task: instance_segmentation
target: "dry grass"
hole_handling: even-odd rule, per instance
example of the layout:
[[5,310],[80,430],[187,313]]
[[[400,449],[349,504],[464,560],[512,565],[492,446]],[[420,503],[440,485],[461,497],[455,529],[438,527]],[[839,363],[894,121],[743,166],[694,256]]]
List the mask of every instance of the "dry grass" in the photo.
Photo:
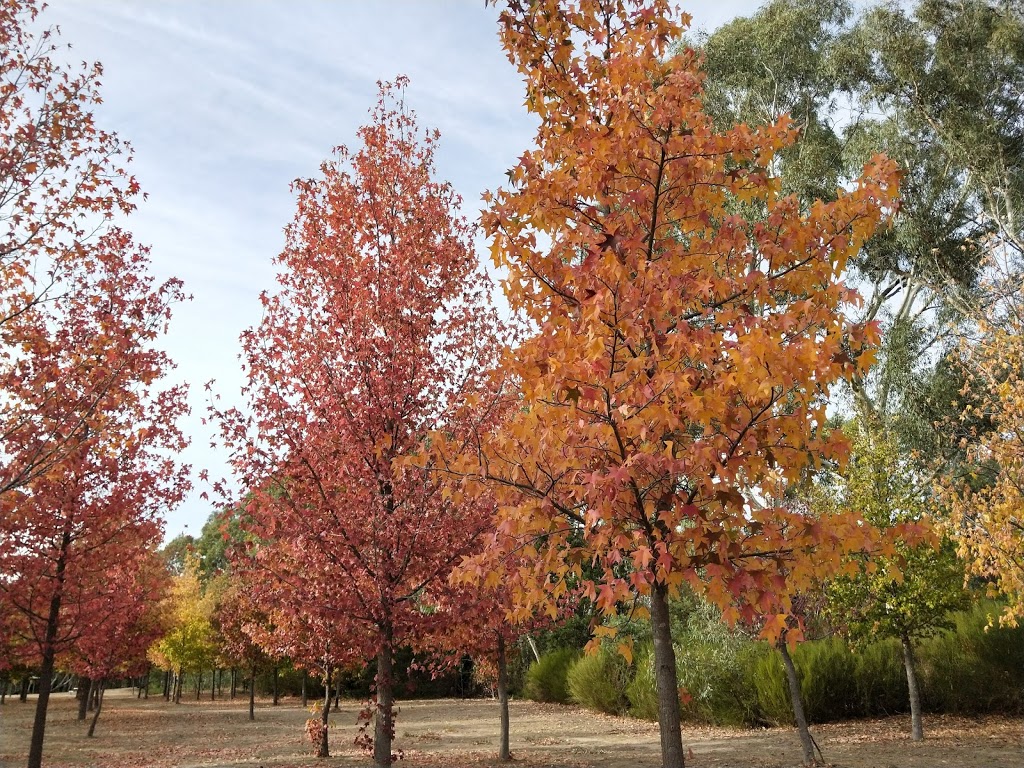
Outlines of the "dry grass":
[[[332,759],[314,759],[302,728],[310,713],[287,699],[279,708],[261,700],[254,724],[248,721],[246,700],[189,702],[176,706],[157,698],[139,702],[126,691],[109,691],[94,739],[85,738],[85,727],[75,719],[75,702],[69,694],[56,695],[52,702],[45,751],[47,768],[283,768],[369,765],[369,760],[353,746],[360,703],[347,702],[331,718]],[[1024,764],[1024,720],[1007,718],[970,719],[943,717],[926,719],[926,742],[916,745],[909,740],[907,717],[816,726],[814,733],[831,765],[844,768],[1021,768]],[[515,768],[628,768],[659,765],[657,727],[651,723],[599,715],[574,707],[516,702],[512,706],[512,741]],[[495,766],[497,707],[493,701],[403,701],[397,724],[397,748],[405,750],[401,766]],[[755,731],[688,727],[683,730],[692,768],[781,768],[800,764],[800,751],[794,732],[784,729]],[[0,710],[0,768],[16,768],[24,764],[34,706],[10,700]]]

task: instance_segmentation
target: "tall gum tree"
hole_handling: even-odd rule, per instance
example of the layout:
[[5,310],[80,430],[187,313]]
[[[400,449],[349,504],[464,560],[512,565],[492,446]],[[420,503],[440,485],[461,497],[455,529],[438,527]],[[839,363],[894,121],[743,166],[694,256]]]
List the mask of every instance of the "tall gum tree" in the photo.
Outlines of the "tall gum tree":
[[[822,432],[830,387],[868,364],[874,329],[849,322],[842,312],[857,296],[840,281],[846,261],[874,231],[896,192],[894,165],[876,158],[849,189],[802,212],[795,198],[778,199],[778,182],[765,171],[775,152],[795,139],[787,118],[755,130],[742,125],[718,134],[702,110],[698,56],[690,50],[667,54],[686,20],[675,18],[667,2],[508,2],[500,17],[502,43],[527,82],[527,106],[540,121],[536,144],[509,173],[510,187],[491,197],[483,219],[496,265],[505,270],[509,305],[528,320],[536,332],[504,359],[507,380],[518,384],[518,405],[500,428],[481,430],[476,450],[449,457],[454,469],[478,476],[500,504],[496,545],[507,538],[530,563],[507,577],[525,614],[578,584],[608,614],[626,605],[649,606],[653,634],[663,765],[684,766],[675,662],[668,622],[668,597],[689,582],[733,619],[768,614],[764,633],[776,636],[785,625],[786,596],[838,564],[837,552],[867,545],[870,531],[849,514],[822,521],[777,504],[786,485],[827,457],[842,458],[842,438]],[[768,214],[753,223],[734,213],[739,202],[761,200]],[[481,579],[499,553],[497,545],[476,562]]]
[[337,148],[335,159],[322,164],[320,177],[295,182],[299,211],[286,233],[277,293],[263,295],[264,320],[242,337],[249,411],[220,414],[223,434],[232,447],[235,476],[251,492],[244,509],[258,546],[256,561],[289,587],[296,611],[329,612],[335,626],[352,628],[350,639],[362,657],[377,659],[373,760],[379,767],[392,764],[393,711],[392,670],[395,649],[423,634],[421,627],[443,619],[422,609],[428,590],[445,588],[450,569],[470,548],[489,517],[474,503],[457,503],[424,461],[424,441],[434,429],[454,436],[465,430],[457,404],[482,389],[484,373],[496,363],[496,315],[489,306],[490,288],[471,246],[473,229],[457,216],[459,201],[449,185],[433,180],[437,132],[422,133],[403,101],[404,79],[383,87],[370,124],[359,130],[359,151]]

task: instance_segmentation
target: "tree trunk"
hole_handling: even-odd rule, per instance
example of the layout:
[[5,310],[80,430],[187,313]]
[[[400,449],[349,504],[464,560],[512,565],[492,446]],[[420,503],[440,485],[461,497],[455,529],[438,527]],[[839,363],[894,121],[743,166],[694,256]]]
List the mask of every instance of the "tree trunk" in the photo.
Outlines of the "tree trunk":
[[203,670],[201,666],[197,671],[196,690],[196,700],[199,701],[201,694],[203,678]]
[[170,687],[171,673],[170,669],[164,671],[163,694],[165,701],[169,701],[170,697]]
[[[41,768],[44,737],[48,704],[51,688],[55,654],[52,643],[56,633],[56,612],[51,609],[52,622],[48,622],[47,633],[48,641],[43,646],[48,648],[43,655],[40,673],[38,695],[28,760],[28,768]],[[58,612],[60,599],[56,599]]]
[[500,737],[498,758],[502,761],[507,761],[511,760],[509,741],[509,729],[510,731],[508,681],[505,638],[499,630],[497,648],[497,693],[499,705],[500,725]]
[[90,692],[88,706],[88,711],[93,713],[98,705],[99,697],[99,681],[94,680],[90,688]]
[[175,675],[174,692],[174,703],[180,704],[184,680],[184,670],[180,666]]
[[340,704],[339,704],[342,691],[342,676],[340,670],[338,672],[335,690],[334,701],[334,711],[338,711]]
[[221,698],[223,698],[223,669],[220,667],[217,671],[217,695]]
[[77,719],[84,722],[86,718],[88,705],[92,682],[89,678],[82,677],[79,681],[76,696],[78,703],[78,714]]
[[232,701],[236,697],[237,689],[237,669],[233,666],[230,671],[230,698]]
[[104,694],[104,681],[102,678],[99,682],[98,697],[94,714],[86,737],[93,737],[97,721],[101,711]]
[[685,768],[685,762],[681,734],[681,719],[676,661],[670,630],[668,595],[668,587],[658,582],[651,589],[651,618],[659,728],[663,768]]
[[0,686],[0,705],[6,705],[6,698],[9,684],[9,680],[5,678]]
[[254,722],[255,718],[254,714],[255,702],[255,683],[256,665],[251,665],[249,687],[249,720]]
[[27,766],[31,768],[41,768],[42,762],[47,711],[52,682],[56,652],[55,643],[58,631],[68,550],[71,542],[71,530],[72,520],[70,516],[66,519],[55,571],[55,587],[51,598],[42,647],[42,663],[40,671],[39,687]]
[[279,668],[275,665],[273,669],[273,697],[272,706],[278,706],[279,702]]
[[331,670],[329,666],[326,671],[324,683],[325,692],[324,697],[323,708],[321,714],[322,730],[318,747],[317,757],[324,758],[329,757],[328,729],[328,723],[331,701]]
[[308,676],[305,668],[302,675],[301,694],[302,704],[303,708],[308,708],[308,703],[307,680]]
[[216,685],[217,671],[214,667],[211,672],[210,700],[213,701],[215,700],[216,690]]
[[27,703],[30,684],[30,676],[27,672],[20,680],[19,701],[22,703]]
[[530,634],[526,634],[526,638],[529,645],[536,661],[539,662],[541,658],[538,648],[534,640]]
[[904,659],[904,664],[907,677],[912,723],[912,740],[917,741],[923,740],[923,730],[920,695],[915,667],[915,662],[912,644],[909,635],[905,634],[901,636]]
[[393,717],[393,660],[390,630],[384,630],[381,645],[377,659],[376,692],[376,711],[373,748],[373,756],[375,768],[392,768],[392,742],[394,734]]
[[782,656],[787,678],[791,702],[802,748],[805,764],[814,764],[814,743],[810,734],[803,704],[800,684],[795,666],[789,652],[784,633],[778,644],[779,650]]

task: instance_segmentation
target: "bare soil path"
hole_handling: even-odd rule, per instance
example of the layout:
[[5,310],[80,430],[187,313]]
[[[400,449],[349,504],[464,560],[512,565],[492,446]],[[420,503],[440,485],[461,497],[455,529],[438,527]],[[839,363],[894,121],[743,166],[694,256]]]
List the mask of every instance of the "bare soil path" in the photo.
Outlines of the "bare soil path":
[[[167,704],[159,697],[138,701],[127,691],[108,691],[95,738],[87,739],[83,725],[77,722],[74,697],[63,693],[52,698],[44,761],[47,768],[323,768],[370,765],[370,761],[353,746],[359,702],[345,701],[338,713],[331,712],[331,759],[316,760],[303,730],[310,712],[289,699],[276,708],[260,700],[254,724],[248,721],[246,700]],[[813,730],[829,764],[843,768],[1024,768],[1024,719],[935,717],[926,719],[926,741],[918,745],[910,742],[908,717],[817,726]],[[512,705],[513,768],[656,768],[659,764],[656,725],[631,719],[598,715],[576,707],[515,701]],[[496,703],[485,700],[420,700],[403,702],[396,727],[396,746],[405,752],[399,768],[422,766],[501,766],[495,759],[498,712]],[[687,768],[789,768],[800,764],[799,744],[794,732],[788,729],[750,730],[684,727],[684,742],[691,751]],[[25,764],[34,700],[22,705],[15,697],[0,708],[0,768],[19,768]]]

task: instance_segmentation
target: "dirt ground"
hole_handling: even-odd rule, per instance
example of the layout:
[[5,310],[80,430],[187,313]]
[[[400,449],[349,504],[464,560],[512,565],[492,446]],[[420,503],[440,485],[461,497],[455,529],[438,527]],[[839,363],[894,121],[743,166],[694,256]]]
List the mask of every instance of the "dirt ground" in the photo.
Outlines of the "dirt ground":
[[[87,739],[71,694],[57,694],[51,701],[44,764],[50,768],[285,768],[371,765],[369,760],[353,746],[359,702],[343,702],[340,711],[331,713],[331,759],[316,760],[302,728],[310,713],[296,701],[284,700],[278,708],[260,700],[254,724],[248,721],[246,700],[167,704],[159,697],[139,702],[126,691],[108,691],[95,738]],[[926,741],[916,745],[909,740],[907,717],[818,726],[812,729],[829,765],[845,768],[1024,767],[1024,719],[932,717],[925,720]],[[514,701],[511,708],[513,768],[653,768],[660,764],[657,725],[630,719],[598,715],[576,707]],[[402,702],[396,726],[396,748],[404,751],[402,766],[496,766],[497,703],[486,700],[423,700]],[[796,735],[791,729],[748,730],[684,727],[684,742],[689,750],[688,768],[780,768],[800,765],[800,752]],[[19,768],[25,763],[35,699],[24,705],[15,698],[0,708],[0,768]]]

